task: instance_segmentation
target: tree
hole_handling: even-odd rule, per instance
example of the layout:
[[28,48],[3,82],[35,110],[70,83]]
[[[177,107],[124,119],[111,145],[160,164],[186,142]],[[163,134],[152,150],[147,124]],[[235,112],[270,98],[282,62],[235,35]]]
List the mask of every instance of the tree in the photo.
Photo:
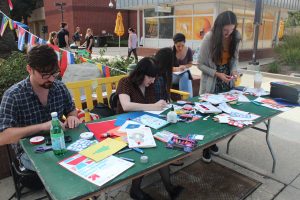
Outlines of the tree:
[[11,13],[13,19],[20,22],[23,20],[24,22],[24,24],[28,25],[28,17],[30,17],[33,10],[35,9],[37,0],[13,0],[12,2],[14,6],[14,8]]
[[[11,51],[17,50],[17,45],[15,39],[15,37],[13,31],[12,32],[8,26],[7,27],[3,35],[3,37],[0,36],[0,58],[7,58],[11,53]],[[0,1],[0,10],[6,14],[8,17],[9,15],[9,9],[8,2],[6,1]],[[2,18],[3,18],[2,14],[0,14],[0,23],[2,22]]]
[[293,11],[295,12],[290,11],[289,13],[288,11],[288,15],[287,24],[289,26],[299,26],[300,24],[300,11]]

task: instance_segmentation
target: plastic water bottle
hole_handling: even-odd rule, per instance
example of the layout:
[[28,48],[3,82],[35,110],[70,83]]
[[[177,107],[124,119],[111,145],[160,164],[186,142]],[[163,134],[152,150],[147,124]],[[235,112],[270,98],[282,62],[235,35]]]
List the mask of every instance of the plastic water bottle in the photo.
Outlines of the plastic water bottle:
[[262,82],[262,78],[263,78],[261,73],[259,72],[261,71],[257,71],[254,77],[254,88],[259,89],[261,88]]
[[52,119],[51,124],[50,135],[52,144],[52,148],[55,155],[63,155],[66,151],[66,147],[64,137],[64,133],[57,115],[57,112],[52,112],[51,115]]
[[167,121],[171,123],[176,123],[177,121],[177,115],[175,111],[174,112],[174,108],[172,104],[171,111],[170,110],[167,114]]

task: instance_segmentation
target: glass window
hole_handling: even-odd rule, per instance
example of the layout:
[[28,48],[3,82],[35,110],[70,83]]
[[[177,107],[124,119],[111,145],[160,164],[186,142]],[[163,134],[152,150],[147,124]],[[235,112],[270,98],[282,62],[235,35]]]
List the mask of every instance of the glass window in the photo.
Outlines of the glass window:
[[193,15],[193,6],[191,5],[185,5],[183,6],[176,6],[175,10],[175,14],[176,16],[185,15]]
[[175,29],[176,33],[183,33],[185,36],[187,40],[192,40],[193,38],[192,21],[192,17],[177,17],[175,23],[176,28]]
[[153,17],[157,16],[157,12],[156,14],[154,7],[153,9],[145,9],[144,12],[144,17]]
[[160,18],[159,21],[159,38],[165,38],[169,39],[173,37],[173,18]]
[[152,18],[150,19],[145,19],[145,38],[157,38],[158,36],[158,19],[156,18]]
[[174,6],[173,8],[172,6],[171,11],[170,13],[166,12],[159,12],[158,15],[161,16],[170,16],[174,15]]
[[194,18],[194,32],[193,36],[194,40],[202,40],[205,34],[210,31],[213,25],[213,17],[211,16],[197,16],[195,17]]

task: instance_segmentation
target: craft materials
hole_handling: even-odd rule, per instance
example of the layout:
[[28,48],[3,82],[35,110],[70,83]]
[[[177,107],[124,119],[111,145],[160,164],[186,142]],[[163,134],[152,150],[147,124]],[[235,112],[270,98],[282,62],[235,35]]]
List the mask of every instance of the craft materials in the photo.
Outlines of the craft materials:
[[127,149],[122,150],[117,153],[120,154],[133,150],[131,148],[127,148]]
[[165,130],[161,130],[163,131],[160,131],[156,133],[152,136],[155,136],[153,137],[163,142],[168,142],[175,134],[171,132]]
[[134,147],[141,148],[147,148],[156,147],[156,145],[151,129],[148,127],[141,127],[141,128],[127,131],[127,140],[129,148],[136,148]]
[[138,148],[132,148],[133,150],[139,153],[144,154],[144,151],[142,149]]
[[131,120],[142,124],[143,124],[152,128],[157,129],[161,128],[167,125],[168,123],[169,125],[169,122],[163,119],[161,119],[157,117],[152,116],[152,115],[145,114],[141,116],[133,119]]
[[148,163],[148,159],[149,161],[148,156],[144,156],[146,155],[140,157],[140,162],[143,163]]
[[88,140],[93,138],[94,134],[91,132],[85,132],[80,134],[80,138]]
[[134,162],[135,162],[134,159],[122,157],[118,157],[120,158],[127,161]]
[[106,138],[103,138],[102,135],[103,133],[107,133],[110,130],[116,128],[115,124],[116,120],[115,119],[113,120],[102,121],[98,122],[88,123],[85,124],[87,128],[89,131],[90,132],[94,133],[95,138],[99,141],[101,141]]
[[170,111],[168,112],[167,117],[167,121],[170,123],[176,123],[177,121],[177,115],[175,111],[174,112],[174,107],[172,106]]
[[73,151],[77,152],[81,151],[85,149],[91,145],[97,143],[97,141],[95,140],[79,139],[78,140],[68,146],[67,149]]
[[44,143],[45,139],[43,136],[34,136],[36,137],[32,137],[30,140],[30,143],[35,145],[42,144]]
[[34,151],[36,152],[34,153],[44,153],[44,152],[52,150],[52,147],[50,146],[40,146],[36,147]]
[[171,140],[169,141],[168,142],[166,147],[169,148],[173,149],[174,148],[178,148],[186,152],[190,152],[196,147],[197,143],[197,141],[192,139],[189,139],[187,136],[186,138],[178,136],[173,136]]

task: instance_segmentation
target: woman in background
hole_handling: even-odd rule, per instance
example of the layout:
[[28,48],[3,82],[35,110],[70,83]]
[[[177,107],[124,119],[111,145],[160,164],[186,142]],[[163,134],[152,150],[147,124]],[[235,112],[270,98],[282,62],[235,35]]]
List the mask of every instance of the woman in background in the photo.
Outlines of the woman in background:
[[49,33],[49,37],[47,43],[48,44],[50,44],[58,46],[58,43],[57,32],[53,31]]
[[193,98],[192,77],[190,71],[188,70],[192,65],[193,58],[192,51],[190,48],[185,46],[186,39],[183,33],[178,33],[174,35],[173,39],[174,43],[173,50],[174,57],[173,55],[174,61],[173,72],[172,83],[174,84],[178,84],[179,82],[179,90],[187,92],[189,92],[191,98],[192,96]]
[[92,53],[93,42],[94,40],[93,33],[91,28],[88,28],[86,32],[85,39],[86,47],[86,51],[90,53],[91,56]]
[[[238,60],[239,48],[239,44],[241,37],[239,33],[236,29],[237,25],[237,20],[236,15],[230,11],[226,11],[220,14],[219,14],[214,23],[213,29],[205,35],[200,49],[199,60],[199,65],[198,67],[202,72],[199,95],[206,93],[217,93],[226,92],[230,90],[232,86],[234,79],[238,78],[237,68]],[[211,153],[216,155],[220,152],[216,144],[215,144],[203,150],[203,161],[208,163],[211,162]]]

